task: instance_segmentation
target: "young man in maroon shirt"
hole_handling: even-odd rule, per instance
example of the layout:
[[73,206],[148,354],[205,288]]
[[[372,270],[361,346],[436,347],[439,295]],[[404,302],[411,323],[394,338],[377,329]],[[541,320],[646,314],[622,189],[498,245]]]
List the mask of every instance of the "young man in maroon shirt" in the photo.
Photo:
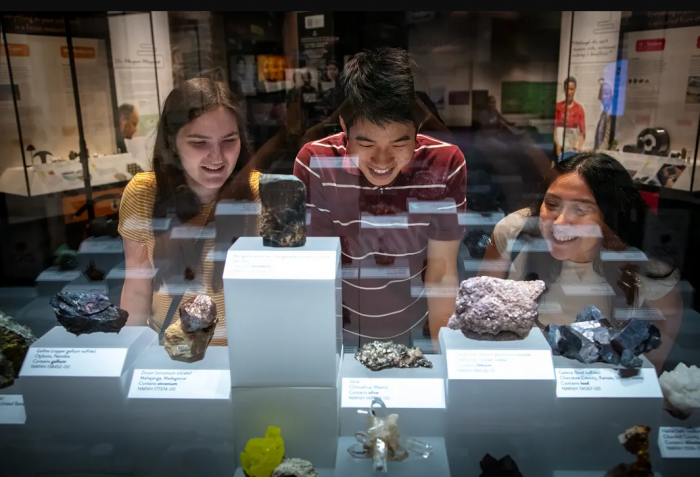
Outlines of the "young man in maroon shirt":
[[456,146],[419,133],[420,126],[428,118],[416,99],[410,58],[404,50],[383,48],[375,52],[359,52],[345,67],[341,81],[346,100],[339,111],[343,132],[306,144],[296,157],[294,173],[307,187],[307,211],[312,212],[308,233],[312,235],[341,237],[343,268],[343,315],[345,344],[355,346],[377,339],[430,348],[430,342],[421,342],[424,323],[429,320],[431,338],[436,342],[440,327],[444,326],[454,310],[458,282],[457,263],[458,249],[465,230],[459,219],[466,209],[466,164],[463,154]]

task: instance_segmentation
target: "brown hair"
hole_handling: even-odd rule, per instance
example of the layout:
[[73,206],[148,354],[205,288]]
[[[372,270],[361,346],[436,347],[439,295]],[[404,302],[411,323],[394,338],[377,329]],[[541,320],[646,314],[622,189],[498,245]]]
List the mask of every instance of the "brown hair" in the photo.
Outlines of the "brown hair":
[[[170,218],[170,228],[189,221],[201,213],[202,205],[196,195],[187,184],[186,177],[176,146],[176,137],[181,128],[193,120],[222,106],[233,113],[238,123],[241,148],[235,169],[219,191],[217,202],[225,197],[251,201],[252,197],[247,173],[251,150],[244,114],[239,102],[226,84],[207,78],[193,78],[173,90],[166,99],[156,135],[153,157],[153,166],[156,182],[156,195],[152,214],[153,218]],[[166,278],[174,275],[183,277],[187,268],[197,273],[201,260],[201,253],[196,253],[195,240],[170,240],[169,230],[154,230],[155,239],[154,254],[154,264],[158,270],[153,285],[157,290]],[[223,262],[216,262],[212,286],[216,292],[220,288]],[[207,220],[207,225],[214,220],[213,214]]]

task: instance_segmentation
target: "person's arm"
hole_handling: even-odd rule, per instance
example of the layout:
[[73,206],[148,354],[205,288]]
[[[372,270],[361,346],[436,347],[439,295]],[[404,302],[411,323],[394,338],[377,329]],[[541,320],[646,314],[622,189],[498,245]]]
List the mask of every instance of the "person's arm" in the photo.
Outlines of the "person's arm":
[[425,286],[428,303],[429,324],[431,337],[437,339],[440,328],[444,327],[451,316],[454,312],[458,286],[457,258],[460,241],[439,241],[430,239],[428,243],[428,254],[425,278]]
[[672,291],[657,300],[645,300],[650,307],[658,309],[664,316],[665,320],[657,320],[652,323],[659,328],[661,335],[661,346],[655,350],[649,352],[646,356],[656,368],[657,374],[661,374],[663,366],[674,344],[682,323],[683,305],[680,293],[677,286]]
[[153,279],[151,275],[152,269],[146,245],[136,241],[124,238],[123,242],[126,261],[126,276],[122,291],[120,307],[129,313],[126,325],[135,326],[145,326],[151,311],[152,299],[152,289]]

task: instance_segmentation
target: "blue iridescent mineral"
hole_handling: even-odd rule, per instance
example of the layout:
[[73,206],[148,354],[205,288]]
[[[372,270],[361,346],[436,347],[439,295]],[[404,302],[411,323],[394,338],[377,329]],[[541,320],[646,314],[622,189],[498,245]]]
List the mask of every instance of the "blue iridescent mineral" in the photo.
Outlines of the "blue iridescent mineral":
[[596,321],[600,320],[604,318],[601,311],[596,307],[592,305],[589,305],[582,310],[576,317],[576,322],[592,321]]

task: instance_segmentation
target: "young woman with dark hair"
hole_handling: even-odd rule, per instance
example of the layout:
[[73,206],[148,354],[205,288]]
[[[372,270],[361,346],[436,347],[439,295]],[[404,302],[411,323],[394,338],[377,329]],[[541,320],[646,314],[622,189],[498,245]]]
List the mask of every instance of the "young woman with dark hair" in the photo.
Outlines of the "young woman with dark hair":
[[[595,304],[612,323],[640,314],[633,311],[645,305],[659,310],[665,317],[655,323],[664,335],[662,348],[654,352],[655,365],[662,364],[678,331],[682,306],[676,286],[680,276],[675,250],[670,243],[670,235],[658,232],[662,227],[635,187],[629,174],[618,161],[602,153],[580,153],[555,165],[545,178],[546,191],[541,199],[530,208],[517,211],[502,219],[493,230],[492,242],[485,255],[485,260],[505,260],[512,264],[510,271],[494,272],[483,267],[481,274],[521,280],[541,279],[548,287],[539,302],[545,304],[539,316],[540,324],[571,324],[584,306]],[[627,261],[607,252],[625,252],[642,251],[647,259],[638,253],[635,260]]]
[[[221,199],[252,200],[257,196],[248,161],[251,152],[243,113],[237,100],[225,84],[205,78],[194,78],[171,92],[165,102],[156,137],[153,155],[153,172],[138,173],[126,187],[121,203],[119,230],[124,240],[127,274],[122,292],[121,307],[129,312],[129,325],[147,324],[157,331],[179,319],[178,302],[184,302],[200,293],[210,295],[216,303],[220,320],[212,344],[226,345],[225,311],[222,284],[223,261],[214,261],[210,253],[214,248],[214,241],[207,229],[212,229],[216,205]],[[172,233],[180,226],[186,226],[185,230],[200,232],[193,235]]]

